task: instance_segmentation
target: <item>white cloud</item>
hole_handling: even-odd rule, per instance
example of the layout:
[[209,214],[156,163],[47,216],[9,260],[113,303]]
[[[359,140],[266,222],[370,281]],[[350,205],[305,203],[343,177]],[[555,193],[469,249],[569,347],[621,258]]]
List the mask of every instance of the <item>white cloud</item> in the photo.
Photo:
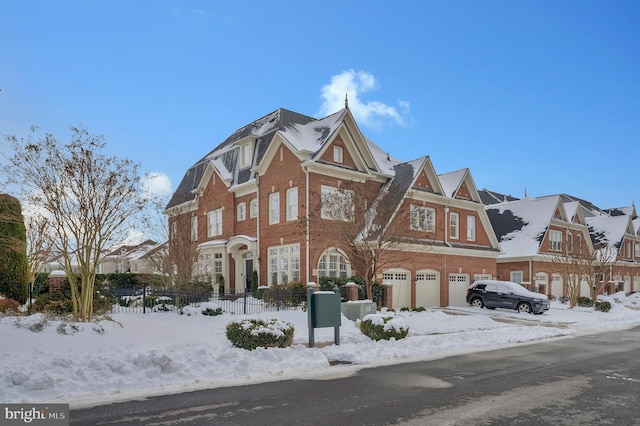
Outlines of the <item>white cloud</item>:
[[166,174],[159,172],[149,172],[143,181],[142,185],[146,194],[152,197],[157,198],[164,198],[169,196],[172,192],[172,187],[170,179]]
[[361,101],[361,95],[378,87],[377,81],[373,75],[363,71],[356,71],[352,69],[333,76],[329,84],[322,87],[321,94],[323,101],[319,114],[324,117],[345,107],[345,95],[347,95],[349,108],[357,121],[364,125],[372,127],[380,127],[383,121],[389,119],[401,125],[405,124],[406,119],[411,107],[407,101],[398,101],[398,106],[391,106],[379,101]]

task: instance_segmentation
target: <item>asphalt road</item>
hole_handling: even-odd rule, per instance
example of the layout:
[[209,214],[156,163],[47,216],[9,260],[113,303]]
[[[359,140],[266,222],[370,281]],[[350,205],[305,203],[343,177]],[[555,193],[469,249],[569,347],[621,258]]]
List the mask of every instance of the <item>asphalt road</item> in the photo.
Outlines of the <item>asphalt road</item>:
[[[322,380],[293,380],[192,392],[96,407],[71,412],[71,425],[387,425],[640,425],[640,326],[631,330],[605,333],[584,337],[555,340],[536,344],[434,360],[363,369],[349,376]],[[344,367],[336,366],[335,373],[340,373]]]

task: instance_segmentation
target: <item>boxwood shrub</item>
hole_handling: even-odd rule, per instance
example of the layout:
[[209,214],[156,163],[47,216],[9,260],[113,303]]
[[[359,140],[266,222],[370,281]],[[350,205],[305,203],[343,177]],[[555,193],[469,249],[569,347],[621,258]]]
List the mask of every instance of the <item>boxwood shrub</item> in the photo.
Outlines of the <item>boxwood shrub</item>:
[[253,318],[229,323],[226,327],[226,335],[228,340],[236,347],[249,350],[253,350],[259,347],[269,348],[272,347],[278,347],[282,348],[290,346],[292,344],[294,332],[294,327],[291,323],[274,319],[266,321]]
[[374,314],[366,315],[360,323],[360,329],[362,333],[374,340],[378,341],[383,339],[388,340],[395,338],[396,340],[401,339],[407,336],[409,328],[404,319],[391,313],[383,313],[381,314]]
[[611,303],[607,301],[596,301],[595,308],[596,311],[607,312],[611,309]]

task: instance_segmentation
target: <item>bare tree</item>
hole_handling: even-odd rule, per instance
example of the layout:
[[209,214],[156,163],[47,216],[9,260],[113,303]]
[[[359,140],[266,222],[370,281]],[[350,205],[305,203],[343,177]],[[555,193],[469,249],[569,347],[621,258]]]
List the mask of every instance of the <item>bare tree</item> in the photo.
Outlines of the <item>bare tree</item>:
[[[90,321],[92,317],[95,276],[105,250],[122,237],[125,223],[136,216],[146,205],[140,186],[139,165],[127,159],[107,156],[103,151],[106,146],[104,137],[90,135],[85,129],[71,127],[71,142],[62,145],[51,133],[35,141],[30,137],[26,139],[9,136],[5,137],[11,156],[6,167],[7,183],[20,189],[23,200],[45,211],[50,221],[55,249],[61,253],[71,290],[74,313],[79,320]],[[75,265],[78,273],[74,274]]]
[[50,258],[53,251],[53,244],[51,223],[48,217],[44,215],[39,215],[36,213],[30,212],[25,215],[25,220],[27,243],[27,257],[29,266],[28,270],[29,282],[34,283],[36,276],[42,268],[46,260]]
[[[301,226],[311,228],[311,237],[335,242],[336,246],[344,251],[353,267],[364,279],[368,298],[372,300],[372,287],[376,280],[376,276],[388,266],[392,260],[391,253],[399,244],[395,226],[392,218],[398,206],[398,200],[389,200],[390,191],[379,191],[379,187],[371,188],[369,192],[365,186],[347,182],[338,189],[327,189],[312,193],[312,197],[318,205],[316,208],[310,208],[306,217],[301,220]],[[398,265],[396,257],[394,266]]]
[[557,274],[561,276],[565,284],[570,307],[572,308],[577,305],[577,300],[580,295],[581,280],[585,273],[586,265],[590,263],[591,253],[584,251],[569,252],[565,246],[561,253],[556,253],[548,255],[553,265],[553,273]]
[[177,285],[186,284],[192,281],[195,274],[194,267],[197,263],[197,251],[195,241],[191,233],[191,215],[188,213],[183,213],[171,217],[169,224],[170,229],[168,241],[168,249],[162,259],[168,272],[172,284]]
[[590,296],[595,307],[598,296],[604,291],[606,285],[613,280],[614,268],[618,262],[617,258],[618,250],[614,247],[608,244],[602,244],[595,248],[589,261],[585,268],[584,280],[589,284]]

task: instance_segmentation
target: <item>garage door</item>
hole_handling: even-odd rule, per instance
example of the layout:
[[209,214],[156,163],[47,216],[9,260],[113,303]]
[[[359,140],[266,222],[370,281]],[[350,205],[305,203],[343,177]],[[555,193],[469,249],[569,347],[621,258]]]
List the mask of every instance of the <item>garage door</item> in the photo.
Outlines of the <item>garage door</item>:
[[422,271],[418,271],[416,275],[416,307],[427,307],[440,306],[440,286],[439,275],[436,271],[430,270],[424,270]]
[[466,299],[467,290],[470,284],[469,281],[469,275],[465,274],[449,274],[449,306],[467,306]]
[[390,271],[383,273],[383,282],[392,284],[392,308],[396,309],[406,307],[411,307],[411,284],[409,271],[401,270],[399,271]]
[[551,295],[555,297],[556,299],[560,299],[563,295],[563,284],[562,277],[559,275],[552,275],[551,282]]

